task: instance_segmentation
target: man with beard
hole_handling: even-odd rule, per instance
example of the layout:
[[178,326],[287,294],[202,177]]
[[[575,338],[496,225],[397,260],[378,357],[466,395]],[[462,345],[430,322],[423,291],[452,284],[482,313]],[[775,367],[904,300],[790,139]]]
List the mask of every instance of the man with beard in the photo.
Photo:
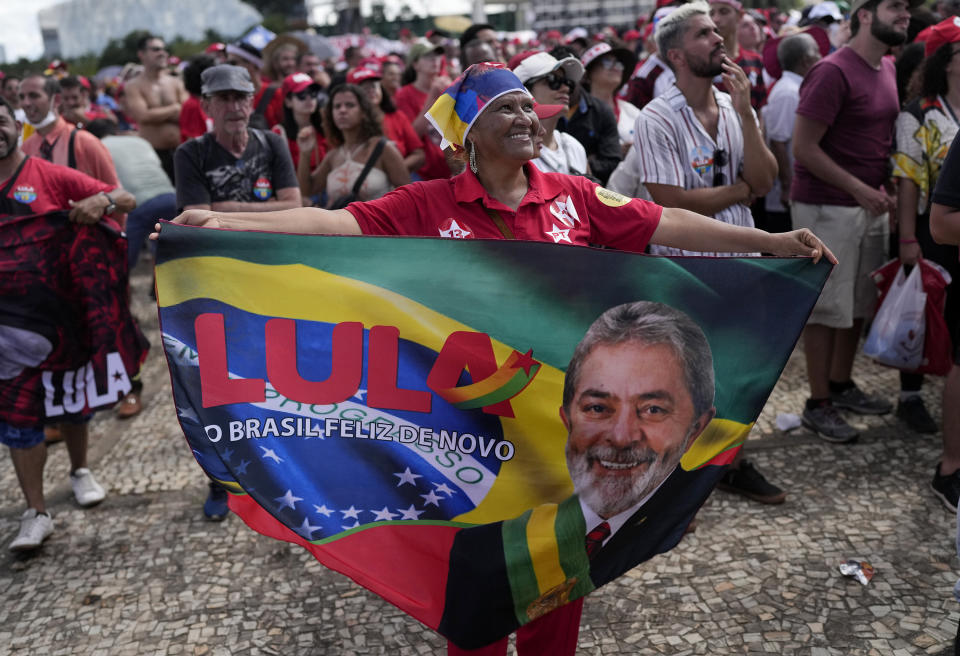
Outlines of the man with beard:
[[[677,77],[674,86],[642,108],[634,134],[640,181],[654,202],[695,211],[732,225],[755,226],[749,205],[757,198],[766,195],[773,185],[777,172],[776,160],[764,142],[756,115],[751,105],[751,83],[742,69],[727,56],[724,40],[710,16],[710,7],[701,1],[679,7],[659,22],[655,35],[660,58],[668,64]],[[760,503],[778,504],[786,500],[785,492],[771,483],[749,462],[738,456],[720,485],[722,489],[741,494]],[[707,255],[668,247],[651,246],[652,253],[672,255]],[[719,74],[727,92],[720,92],[712,82]]]
[[[0,98],[0,221],[17,216],[46,213],[57,210],[70,210],[69,219],[81,224],[93,224],[118,212],[128,212],[136,206],[133,196],[115,185],[108,185],[79,171],[53,164],[41,158],[28,156],[17,145],[22,124],[15,118],[13,107]],[[18,536],[7,546],[12,552],[37,549],[53,531],[53,521],[45,506],[43,476],[47,455],[43,425],[16,426],[0,420],[0,443],[7,446],[28,508],[22,515]],[[4,348],[0,353],[0,378],[13,379],[27,366],[38,366],[50,352],[50,342],[37,331],[16,326],[43,304],[41,299],[33,299],[0,321]],[[106,493],[89,469],[87,460],[89,415],[73,413],[61,425],[70,461],[70,479],[75,498],[82,508],[100,504]],[[4,402],[14,405],[15,399],[4,398]],[[45,343],[47,348],[36,348]]]
[[[505,633],[518,629],[518,616],[530,619],[517,633],[517,654],[574,654],[583,600],[566,601],[611,581],[634,566],[677,545],[696,510],[710,494],[713,479],[694,475],[677,467],[684,453],[715,417],[713,356],[703,331],[685,313],[660,303],[641,301],[609,308],[592,324],[576,348],[566,372],[560,416],[568,432],[566,456],[575,494],[558,504],[539,507],[515,519],[467,528],[458,533],[451,548],[447,590],[471,590],[470,595],[448,593],[441,631],[458,639],[467,649],[449,646],[448,655],[504,656],[508,638],[480,648],[473,626],[453,618],[483,617],[483,629]],[[552,540],[548,535],[528,533],[530,515],[541,512],[556,518],[548,524],[557,532],[556,547],[568,580],[534,600],[522,584],[525,558],[540,558]]]
[[895,199],[884,188],[889,179],[889,161],[899,105],[894,64],[886,55],[892,47],[905,42],[910,19],[909,10],[918,0],[856,0],[851,7],[849,43],[823,59],[809,71],[802,84],[793,137],[795,169],[790,196],[793,228],[810,227],[829,244],[840,262],[829,278],[804,331],[804,345],[810,394],[802,416],[803,424],[827,441],[838,443],[854,441],[859,433],[839,414],[841,408],[860,414],[887,414],[893,409],[889,401],[864,393],[852,380],[853,363],[865,320],[872,315],[877,294],[869,273],[887,261],[888,212],[896,209]]

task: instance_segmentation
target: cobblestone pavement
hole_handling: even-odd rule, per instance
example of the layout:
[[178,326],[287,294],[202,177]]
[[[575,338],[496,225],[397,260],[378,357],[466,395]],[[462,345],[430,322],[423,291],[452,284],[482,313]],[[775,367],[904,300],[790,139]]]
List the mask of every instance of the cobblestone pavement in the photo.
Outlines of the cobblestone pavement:
[[[749,457],[790,495],[783,506],[767,507],[719,491],[699,513],[699,526],[676,549],[635,569],[587,598],[579,644],[580,654],[739,654],[884,655],[943,654],[952,643],[960,609],[950,593],[957,574],[953,545],[954,519],[930,493],[928,483],[939,453],[939,436],[921,436],[904,429],[893,416],[856,419],[863,436],[853,445],[827,445],[802,428],[783,435],[773,425],[778,412],[799,412],[806,390],[802,357],[794,353],[748,444]],[[44,482],[57,530],[40,552],[31,557],[12,557],[5,547],[16,531],[23,503],[9,458],[0,456],[0,654],[100,655],[179,654],[390,655],[443,654],[445,643],[440,637],[342,576],[325,569],[301,548],[260,536],[233,517],[219,525],[204,521],[200,509],[207,487],[179,432],[170,394],[169,377],[160,351],[155,310],[148,300],[149,273],[143,263],[134,278],[135,309],[154,345],[146,369],[145,411],[124,423],[107,413],[92,422],[91,464],[110,496],[99,507],[81,511],[71,499],[66,451],[61,444],[51,448]],[[862,388],[893,398],[898,385],[895,373],[861,360],[855,370]],[[838,575],[837,564],[853,557],[869,559],[878,571],[868,587]],[[941,380],[929,380],[923,395],[939,419]]]

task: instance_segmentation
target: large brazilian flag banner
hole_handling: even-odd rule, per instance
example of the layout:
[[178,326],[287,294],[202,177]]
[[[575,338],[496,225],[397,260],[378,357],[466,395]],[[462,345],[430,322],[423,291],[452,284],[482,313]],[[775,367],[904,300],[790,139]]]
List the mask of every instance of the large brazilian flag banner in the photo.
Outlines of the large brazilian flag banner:
[[[314,236],[226,231],[169,224],[162,229],[156,273],[161,324],[180,425],[201,467],[230,491],[230,506],[253,530],[302,545],[325,565],[347,575],[466,649],[483,646],[673,547],[744,441],[785,365],[831,267],[805,258],[666,258],[533,242],[386,237]],[[578,359],[565,389],[565,375],[576,349]]]

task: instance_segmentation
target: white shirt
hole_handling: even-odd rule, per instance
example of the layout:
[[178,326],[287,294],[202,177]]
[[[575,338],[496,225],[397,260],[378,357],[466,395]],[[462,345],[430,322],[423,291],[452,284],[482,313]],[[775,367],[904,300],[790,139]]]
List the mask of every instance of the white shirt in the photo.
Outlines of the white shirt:
[[621,144],[625,145],[634,143],[634,136],[636,119],[639,115],[640,111],[636,106],[629,102],[619,98],[615,98],[619,112],[618,123],[618,132]]
[[648,199],[650,198],[639,179],[639,165],[636,147],[631,147],[621,162],[611,174],[606,185],[607,188],[628,197]]
[[[761,113],[765,131],[765,136],[768,146],[771,141],[786,142],[789,162],[792,171],[794,158],[792,152],[792,137],[799,97],[799,91],[803,78],[798,74],[784,70],[782,77],[777,81],[767,99],[767,104],[762,108]],[[786,212],[787,208],[781,203],[781,184],[778,176],[773,187],[766,197],[765,206],[768,211],[777,212]]]
[[540,157],[531,161],[540,171],[567,174],[575,174],[579,175],[586,174],[588,164],[586,151],[581,143],[570,134],[554,130],[554,138],[557,145],[557,150],[550,150],[545,144],[540,147]]
[[[644,184],[650,183],[676,186],[687,190],[714,187],[715,173],[723,174],[723,185],[735,184],[743,167],[744,147],[741,121],[728,94],[712,88],[719,110],[717,140],[712,139],[696,117],[679,88],[673,86],[668,92],[652,101],[642,109],[636,123],[635,146],[638,153],[639,181]],[[754,222],[749,208],[737,203],[716,213],[713,218],[734,225],[753,227]],[[748,254],[695,252],[651,244],[651,252],[664,255],[694,255],[735,256]],[[714,154],[721,149],[726,150],[727,162],[722,168],[714,165]]]
[[654,83],[653,92],[653,97],[656,98],[661,96],[674,86],[676,79],[675,72],[664,63],[664,70],[657,78]]

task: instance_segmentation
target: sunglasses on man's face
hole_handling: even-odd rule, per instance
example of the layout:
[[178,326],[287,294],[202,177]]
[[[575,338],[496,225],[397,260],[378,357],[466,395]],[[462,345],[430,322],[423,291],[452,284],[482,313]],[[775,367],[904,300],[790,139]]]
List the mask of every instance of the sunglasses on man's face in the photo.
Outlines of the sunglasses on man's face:
[[547,83],[548,87],[552,90],[559,90],[562,86],[566,86],[571,93],[576,85],[574,81],[556,73],[551,73],[539,79],[538,81],[543,81]]
[[713,162],[714,172],[713,185],[714,187],[727,185],[725,174],[720,170],[728,164],[727,150],[721,148],[715,150],[713,154]]

